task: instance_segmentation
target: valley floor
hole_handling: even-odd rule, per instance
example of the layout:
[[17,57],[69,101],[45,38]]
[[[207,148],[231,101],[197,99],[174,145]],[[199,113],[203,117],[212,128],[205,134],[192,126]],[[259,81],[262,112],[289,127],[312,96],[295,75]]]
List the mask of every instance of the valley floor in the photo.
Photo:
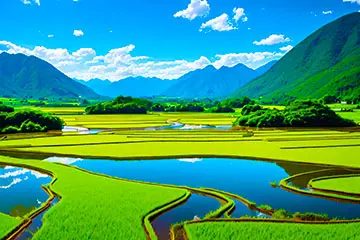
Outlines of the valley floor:
[[[7,139],[0,141],[0,165],[15,165],[52,173],[57,180],[49,188],[61,198],[60,202],[52,207],[45,215],[41,229],[35,234],[34,239],[115,239],[147,239],[157,239],[151,227],[147,228],[144,218],[155,209],[159,208],[184,196],[187,191],[183,189],[125,181],[87,172],[76,168],[54,163],[39,161],[45,158],[55,156],[67,157],[109,159],[130,159],[179,158],[224,157],[248,159],[275,160],[282,163],[291,162],[316,164],[325,169],[333,166],[356,169],[360,169],[360,131],[356,128],[352,129],[253,130],[249,129],[237,130],[194,130],[190,131],[178,130],[147,131],[141,130],[109,130],[93,135],[82,135],[77,133],[55,134],[18,134],[14,136],[9,135]],[[328,225],[309,225],[263,222],[249,222],[200,222],[184,226],[190,240],[197,239],[355,239],[360,235],[360,223]],[[155,124],[164,124],[168,121],[176,121],[180,119],[187,124],[227,124],[235,116],[223,114],[208,120],[213,115],[205,114],[175,115],[160,116],[161,120],[154,120],[154,116],[128,116],[120,121],[118,116],[104,122],[105,116],[97,116],[95,121],[93,116],[67,115],[63,117],[68,124],[87,127],[104,126],[118,125]],[[351,178],[319,181],[315,187],[358,193],[359,178]],[[20,223],[21,219],[0,214],[0,239]],[[151,229],[146,234],[145,229]]]

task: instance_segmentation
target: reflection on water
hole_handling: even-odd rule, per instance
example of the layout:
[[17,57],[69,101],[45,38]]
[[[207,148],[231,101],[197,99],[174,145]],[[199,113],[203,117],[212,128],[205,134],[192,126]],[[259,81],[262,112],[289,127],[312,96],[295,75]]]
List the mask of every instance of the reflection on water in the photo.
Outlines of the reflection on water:
[[198,194],[192,194],[186,203],[183,204],[156,218],[152,225],[159,239],[160,240],[166,240],[170,239],[169,234],[169,230],[172,224],[179,223],[184,222],[182,221],[192,220],[196,218],[203,218],[207,214],[218,209],[221,205],[219,201],[213,198],[206,197]]
[[235,199],[233,199],[236,207],[234,211],[232,212],[231,217],[235,218],[239,218],[243,216],[254,217],[261,217],[265,218],[270,217],[261,213],[255,210],[250,209],[245,205],[241,202]]
[[103,130],[97,129],[90,129],[82,127],[65,126],[62,128],[62,132],[72,133],[85,134],[83,135],[90,134],[96,134],[102,131]]
[[215,126],[207,125],[196,125],[184,124],[176,122],[175,122],[168,126],[154,127],[146,128],[143,130],[165,130],[170,129],[189,130],[193,130],[210,129],[228,130],[232,128],[232,125],[219,125]]
[[[97,160],[84,160],[75,162],[73,165],[95,172],[123,178],[158,183],[188,186],[197,188],[202,187],[213,188],[240,195],[260,205],[265,204],[269,205],[275,209],[285,209],[291,213],[302,212],[327,213],[329,217],[348,218],[348,219],[360,217],[360,204],[353,204],[291,193],[280,188],[275,188],[271,187],[270,182],[276,181],[277,182],[289,176],[288,172],[292,171],[298,167],[305,171],[307,165],[310,170],[314,167],[310,165],[286,163],[287,170],[275,163],[258,161],[229,159],[220,159],[210,158],[200,161],[171,159],[167,160],[125,161]],[[243,213],[250,215],[247,211]]]
[[79,161],[82,161],[82,159],[78,158],[59,157],[49,157],[51,158],[46,158],[45,161],[50,162],[57,163],[61,163],[67,165],[71,165]]
[[42,227],[43,221],[42,222],[43,217],[46,213],[46,212],[50,210],[52,206],[56,204],[59,201],[56,197],[52,202],[50,208],[43,212],[34,219],[33,220],[29,227],[16,238],[18,240],[26,240],[31,239],[36,232]]
[[37,207],[33,206],[26,208],[26,207],[22,205],[19,205],[14,207],[10,210],[10,214],[8,215],[15,217],[19,217],[23,216],[32,211],[36,209],[36,208]]
[[0,212],[14,216],[22,216],[26,214],[36,208],[40,206],[42,202],[46,201],[48,199],[48,195],[44,192],[41,186],[45,184],[49,184],[51,180],[49,176],[42,174],[38,172],[26,169],[13,167],[9,166],[0,166]]

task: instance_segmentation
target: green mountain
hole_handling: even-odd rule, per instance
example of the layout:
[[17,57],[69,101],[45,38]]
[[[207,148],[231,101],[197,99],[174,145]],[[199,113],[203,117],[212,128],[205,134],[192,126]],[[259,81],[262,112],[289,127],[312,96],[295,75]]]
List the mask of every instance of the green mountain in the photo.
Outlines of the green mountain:
[[28,56],[21,54],[9,54],[4,52],[0,54],[0,96],[4,97],[33,98],[41,98],[45,97],[54,98],[78,98],[79,96],[90,99],[96,99],[101,97],[89,88],[75,81],[64,74],[47,62],[33,56]]
[[326,25],[311,35],[299,44],[274,65],[270,70],[263,75],[253,80],[239,90],[234,94],[238,96],[261,97],[264,99],[277,101],[291,97],[302,98],[320,98],[327,94],[331,95],[335,95],[343,99],[354,99],[359,98],[360,94],[360,13],[354,13],[342,17]]

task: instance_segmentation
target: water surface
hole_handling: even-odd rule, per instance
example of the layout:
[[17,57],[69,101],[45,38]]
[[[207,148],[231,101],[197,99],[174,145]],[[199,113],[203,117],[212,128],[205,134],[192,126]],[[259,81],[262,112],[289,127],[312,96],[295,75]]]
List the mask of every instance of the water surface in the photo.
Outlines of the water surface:
[[179,223],[184,221],[191,220],[198,218],[203,218],[207,214],[218,209],[221,205],[219,201],[213,198],[208,197],[197,194],[192,194],[190,198],[187,201],[187,202],[175,208],[156,218],[152,223],[153,228],[157,235],[160,240],[165,240],[170,239],[169,234],[169,230],[172,224]]
[[[296,164],[287,163],[282,165],[270,162],[234,159],[207,158],[209,159],[196,158],[192,159],[177,159],[133,161],[91,160],[78,160],[72,164],[80,167],[95,172],[123,178],[148,182],[179,185],[197,188],[202,187],[213,188],[240,195],[258,204],[266,204],[271,206],[275,209],[285,209],[291,212],[306,212],[325,213],[332,217],[344,218],[351,219],[360,217],[360,204],[347,203],[297,194],[286,191],[280,188],[273,188],[269,183],[274,181],[278,182],[292,174],[298,173],[297,168],[303,172],[310,171],[320,168],[312,165]],[[243,214],[257,214],[246,211]],[[241,214],[238,207],[237,213]]]
[[23,216],[28,213],[37,208],[50,197],[47,194],[40,186],[48,184],[51,182],[51,177],[38,172],[27,169],[8,166],[0,166],[0,212],[14,216]]

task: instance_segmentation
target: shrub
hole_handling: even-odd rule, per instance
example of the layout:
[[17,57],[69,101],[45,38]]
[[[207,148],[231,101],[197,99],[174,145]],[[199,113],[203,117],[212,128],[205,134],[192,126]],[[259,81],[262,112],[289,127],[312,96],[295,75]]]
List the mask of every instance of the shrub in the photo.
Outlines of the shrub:
[[34,123],[31,121],[26,121],[22,123],[20,128],[21,132],[26,132],[28,133],[33,132],[42,132],[46,131],[46,127],[42,127],[41,125]]
[[258,208],[266,211],[272,211],[273,209],[271,206],[267,205],[262,205],[258,206]]
[[36,131],[57,130],[61,130],[63,125],[63,121],[58,117],[47,113],[31,111],[19,111],[21,112],[6,113],[0,114],[0,131],[2,128],[2,132],[8,133],[21,132],[32,132]]
[[196,103],[189,103],[185,104],[181,104],[176,106],[175,108],[177,112],[204,112],[204,110],[205,110],[203,106],[200,105],[202,104]]
[[153,104],[150,110],[153,112],[164,112],[165,110],[165,106],[163,104],[157,103],[155,104]]
[[283,209],[278,209],[280,210],[276,210],[273,214],[272,217],[275,219],[289,219],[293,216],[285,210]]
[[306,221],[329,221],[330,219],[328,215],[326,214],[320,214],[308,212],[307,213],[303,213],[295,212],[297,213],[293,214],[293,218],[300,219]]
[[248,105],[244,106],[241,112],[242,115],[245,116],[250,114],[254,112],[256,112],[263,109],[260,105]]
[[210,112],[215,113],[234,113],[235,111],[234,109],[229,106],[224,106],[220,104],[218,104],[218,105],[210,109]]
[[245,106],[246,105],[251,105],[255,104],[255,101],[251,99],[250,98],[245,96],[245,97],[233,99],[225,100],[223,103],[228,106],[232,108],[241,108]]
[[347,127],[357,125],[353,121],[342,118],[327,106],[316,101],[306,100],[297,100],[289,104],[283,111],[275,109],[262,109],[262,107],[258,105],[247,105],[242,110],[242,116],[237,119],[234,123],[234,125],[257,127]]
[[20,129],[14,126],[9,126],[5,128],[0,132],[8,134],[15,133],[19,133],[20,131]]
[[5,119],[3,123],[1,123],[1,116],[0,119],[0,128],[4,123],[4,126],[13,126],[20,127],[24,122],[29,121],[38,124],[43,127],[46,127],[48,131],[49,130],[61,130],[63,125],[63,121],[58,117],[47,113],[32,111],[18,111],[20,112],[16,112],[8,114]]
[[0,112],[9,113],[14,112],[14,108],[12,107],[1,104],[0,105]]
[[338,102],[339,100],[336,96],[330,95],[325,95],[320,101],[321,103],[326,104],[330,104]]

